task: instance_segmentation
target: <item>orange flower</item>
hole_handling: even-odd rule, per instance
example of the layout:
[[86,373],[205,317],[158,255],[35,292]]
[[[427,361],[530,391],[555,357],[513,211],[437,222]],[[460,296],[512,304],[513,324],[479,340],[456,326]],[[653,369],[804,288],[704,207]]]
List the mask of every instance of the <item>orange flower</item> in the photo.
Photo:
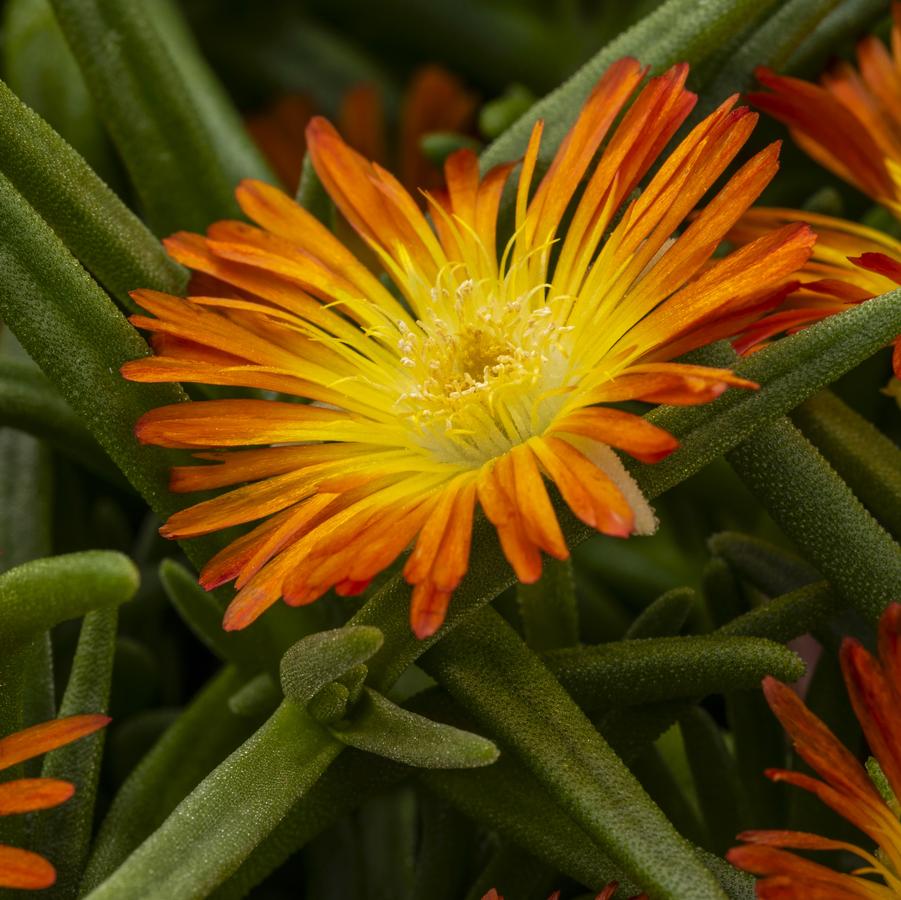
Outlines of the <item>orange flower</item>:
[[[763,877],[757,884],[758,897],[809,900],[820,898],[893,898],[901,896],[901,823],[897,813],[869,778],[865,769],[790,688],[768,677],[763,683],[767,701],[789,735],[796,750],[823,780],[792,771],[770,770],[766,774],[775,781],[785,781],[809,791],[871,838],[879,849],[874,852],[809,833],[787,831],[749,831],[738,836],[748,844],[731,850],[728,857],[733,864]],[[895,796],[901,796],[901,604],[893,604],[884,612],[879,626],[878,661],[853,638],[844,639],[840,658],[847,690],[871,751]],[[792,850],[845,850],[858,856],[866,864],[851,873],[840,873],[816,862],[785,851]]]
[[[413,74],[402,101],[396,156],[400,181],[409,190],[439,187],[442,181],[440,171],[423,154],[420,144],[421,138],[429,133],[467,131],[472,123],[476,102],[457,77],[439,66],[432,65],[421,68]],[[247,118],[246,126],[284,185],[293,193],[297,189],[306,147],[305,129],[316,112],[312,101],[304,95],[292,94],[280,98],[268,110]],[[343,99],[338,118],[338,130],[350,146],[369,159],[386,165],[388,161],[388,139],[386,134],[384,104],[378,88],[369,84],[361,84],[347,93]]]
[[[739,247],[788,222],[803,221],[816,230],[817,240],[810,259],[794,276],[796,282],[783,305],[776,311],[750,324],[733,342],[738,352],[745,354],[758,350],[771,338],[784,333],[789,334],[802,330],[815,322],[893,289],[901,284],[901,242],[882,232],[842,219],[799,210],[757,207],[748,211],[726,237]],[[893,365],[896,374],[901,375],[901,340],[894,346]]]
[[[208,589],[234,579],[239,591],[226,613],[225,628],[242,628],[277,600],[307,604],[333,587],[342,595],[358,593],[413,542],[403,573],[414,589],[410,616],[414,633],[423,638],[441,626],[451,595],[468,569],[473,516],[478,505],[497,530],[504,553],[522,582],[539,579],[543,552],[561,559],[569,554],[546,488],[550,479],[576,516],[600,532],[621,537],[654,530],[654,515],[611,447],[650,463],[669,455],[678,442],[644,419],[608,405],[625,400],[678,404],[706,403],[731,386],[755,388],[729,371],[668,362],[689,350],[731,334],[782,298],[784,281],[807,260],[814,237],[806,225],[788,225],[707,266],[715,247],[776,172],[778,144],[749,160],[681,236],[673,233],[745,144],[757,117],[730,99],[695,128],[660,166],[638,199],[628,198],[694,106],[684,64],[647,83],[615,130],[614,125],[646,73],[633,59],[623,59],[604,74],[530,199],[543,125],[536,122],[517,182],[514,233],[499,260],[495,250],[498,205],[515,163],[500,166],[480,177],[476,155],[460,150],[446,162],[447,190],[427,195],[432,223],[393,176],[353,151],[324,119],[312,120],[307,139],[316,171],[344,217],[371,248],[398,293],[391,292],[318,221],[273,187],[249,181],[237,189],[242,210],[261,227],[226,221],[212,226],[206,237],[180,233],[166,242],[172,256],[222,285],[219,295],[182,299],[142,290],[133,296],[150,314],[131,321],[154,332],[157,356],[125,364],[125,377],[143,381],[189,381],[254,387],[316,402],[237,399],[183,403],[149,412],[135,426],[140,441],[201,450],[200,458],[216,464],[174,469],[172,490],[191,491],[245,485],[171,516],[161,533],[182,539],[257,520],[264,521],[211,560],[200,576]],[[560,226],[584,176],[589,176],[565,232]]]
[[[40,724],[0,739],[0,771],[70,743],[105,726],[111,720],[101,715],[77,715]],[[0,815],[23,813],[51,808],[62,804],[74,794],[76,788],[69,782],[46,778],[26,778],[0,783]],[[55,869],[46,859],[35,853],[0,844],[0,888],[23,889],[39,889],[48,887],[56,881]]]
[[796,141],[810,156],[901,218],[901,61],[901,2],[892,5],[893,21],[891,54],[880,40],[873,36],[866,37],[858,45],[859,71],[847,62],[841,61],[821,77],[822,87],[799,79],[779,76],[766,69],[759,69],[756,76],[772,93],[751,93],[749,100],[787,125]]
[[[901,217],[901,3],[893,3],[892,55],[875,36],[865,37],[858,45],[859,71],[847,62],[838,63],[822,77],[822,86],[759,69],[756,76],[771,92],[751,93],[749,100],[788,126],[793,138],[811,157]],[[794,332],[901,284],[901,244],[891,237],[852,222],[797,210],[759,208],[749,212],[728,237],[737,245],[787,221],[805,221],[817,228],[818,238],[811,260],[799,274],[800,288],[791,292],[785,306],[746,329],[735,342],[739,352],[753,352],[774,335]],[[892,368],[901,378],[901,341],[895,343]]]

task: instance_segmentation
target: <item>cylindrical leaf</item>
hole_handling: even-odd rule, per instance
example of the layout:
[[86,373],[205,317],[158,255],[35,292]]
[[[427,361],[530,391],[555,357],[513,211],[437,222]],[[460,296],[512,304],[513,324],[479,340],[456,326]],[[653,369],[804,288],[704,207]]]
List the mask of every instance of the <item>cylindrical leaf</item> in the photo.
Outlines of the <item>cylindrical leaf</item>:
[[[88,854],[93,830],[93,817],[106,733],[102,731],[46,754],[41,777],[63,779],[76,784],[76,795],[65,804],[42,814],[36,821],[35,845],[53,858],[58,880],[44,895],[55,899],[75,897]],[[91,611],[84,618],[71,672],[58,714],[64,716],[88,713],[106,713],[108,708],[118,615],[116,607]]]
[[829,581],[845,603],[858,609],[875,621],[888,603],[896,599],[901,585],[901,548],[875,521],[812,445],[786,420],[765,427],[727,456],[733,467],[785,532]]
[[250,734],[257,722],[231,713],[227,702],[245,681],[234,667],[226,667],[204,687],[163,736],[144,757],[118,792],[96,838],[82,885],[82,893],[86,893],[103,881],[161,824],[178,804],[200,781]]
[[421,664],[505,747],[516,753],[553,796],[587,833],[638,885],[662,898],[723,896],[714,878],[695,858],[690,849],[552,675],[496,612],[483,608],[427,653]]
[[491,741],[474,734],[429,719],[399,707],[378,693],[367,688],[351,713],[349,722],[333,725],[330,730],[342,743],[409,765],[427,768],[474,768],[492,764],[498,757],[498,749]]
[[52,228],[70,251],[125,308],[135,308],[127,293],[142,286],[177,293],[183,291],[187,283],[187,271],[168,257],[159,241],[96,174],[80,155],[44,121],[20,101],[6,85],[0,82],[0,170]]
[[636,705],[678,698],[702,697],[708,693],[757,687],[765,676],[770,674],[784,681],[796,681],[804,672],[803,663],[797,655],[780,644],[761,638],[706,636],[652,638],[604,644],[593,647],[553,651],[543,656],[547,665],[571,696],[584,708],[597,712],[616,706]]
[[115,607],[131,598],[137,590],[139,581],[138,571],[132,562],[122,554],[108,551],[87,551],[31,561],[0,575],[0,619],[3,623],[2,647],[13,646],[65,620],[82,616],[92,610]]
[[[154,13],[155,3],[142,3],[137,0],[52,0],[56,15],[101,115],[125,163],[150,222],[160,234],[182,229],[202,230],[213,221],[239,214],[233,191],[242,177],[270,178],[268,170],[220,89],[212,91],[213,79],[189,38],[184,36],[174,45],[166,40]],[[189,62],[185,58],[188,53],[196,57]]]
[[326,733],[293,702],[286,700],[261,729],[206,777],[173,813],[111,876],[88,895],[93,900],[119,900],[124,897],[140,897],[146,900],[197,900],[208,897],[274,829],[295,802],[317,781],[344,746]]
[[559,561],[551,559],[545,561],[540,579],[533,584],[517,584],[517,597],[526,642],[535,650],[540,651],[575,645],[579,640],[578,617],[572,561],[568,560]]
[[311,635],[294,644],[283,657],[280,668],[282,686],[285,696],[304,707],[321,688],[330,682],[338,679],[348,671],[372,657],[382,645],[383,637],[378,629],[366,626],[350,626]]
[[792,418],[805,436],[813,443],[870,510],[897,537],[901,537],[901,449],[868,421],[851,409],[830,391],[823,391],[813,396],[793,412]]

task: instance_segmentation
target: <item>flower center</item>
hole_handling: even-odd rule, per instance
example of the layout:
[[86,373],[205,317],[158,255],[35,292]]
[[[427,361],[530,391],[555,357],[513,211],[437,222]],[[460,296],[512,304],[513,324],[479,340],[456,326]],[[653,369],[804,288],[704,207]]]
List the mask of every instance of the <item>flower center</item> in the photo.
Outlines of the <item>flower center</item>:
[[561,404],[569,354],[569,329],[556,323],[552,305],[544,300],[544,286],[528,295],[508,299],[503,282],[479,283],[466,279],[455,285],[440,284],[432,292],[432,311],[426,320],[418,320],[414,330],[400,323],[401,336],[398,346],[410,380],[398,400],[398,412],[412,424],[417,443],[444,461],[478,465],[543,431]]

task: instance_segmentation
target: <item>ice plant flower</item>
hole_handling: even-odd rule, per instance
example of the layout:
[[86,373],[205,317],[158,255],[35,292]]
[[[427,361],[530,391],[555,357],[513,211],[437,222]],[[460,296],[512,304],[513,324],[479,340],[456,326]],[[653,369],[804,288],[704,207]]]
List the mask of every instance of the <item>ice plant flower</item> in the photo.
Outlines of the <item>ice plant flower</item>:
[[[185,381],[253,387],[315,402],[238,398],[187,402],[150,411],[135,426],[141,442],[197,450],[209,464],[175,468],[171,484],[176,492],[244,485],[171,516],[161,532],[171,538],[188,538],[251,521],[263,521],[211,560],[200,575],[207,589],[234,580],[239,591],[224,616],[228,630],[246,626],[282,596],[288,604],[308,604],[331,588],[344,595],[358,593],[412,543],[403,571],[413,588],[410,623],[420,638],[435,632],[467,568],[476,506],[496,528],[504,552],[520,581],[533,583],[541,574],[542,552],[563,560],[569,552],[546,486],[552,481],[576,517],[602,533],[623,537],[653,530],[654,515],[611,447],[651,464],[676,448],[676,438],[640,417],[610,405],[627,400],[674,404],[705,404],[731,386],[755,388],[729,371],[669,361],[692,349],[731,334],[783,298],[787,278],[807,260],[815,236],[804,224],[787,225],[708,266],[713,250],[776,172],[778,145],[769,146],[743,165],[698,218],[677,235],[688,214],[738,153],[754,127],[757,116],[729,99],[695,128],[665,160],[659,157],[697,99],[684,86],[688,68],[681,64],[646,84],[614,130],[614,125],[647,72],[628,57],[610,66],[532,193],[543,124],[535,123],[515,191],[515,232],[498,258],[496,225],[501,195],[516,164],[502,165],[480,177],[477,156],[461,149],[446,161],[447,190],[427,195],[431,222],[393,175],[354,152],[324,119],[312,120],[307,140],[315,170],[342,214],[376,254],[397,295],[360,263],[322,224],[277,189],[252,181],[238,187],[238,202],[258,227],[236,222],[215,223],[206,236],[179,234],[166,241],[171,255],[200,274],[219,295],[181,298],[140,290],[133,296],[148,313],[131,321],[155,334],[156,356],[125,364],[124,376],[137,381]],[[661,164],[637,200],[629,197],[657,161]]]
[[[844,219],[793,209],[755,207],[747,212],[730,232],[727,239],[739,246],[754,240],[774,229],[793,221],[805,221],[816,231],[817,239],[810,259],[793,277],[798,283],[779,309],[750,324],[733,342],[739,353],[751,353],[776,335],[794,333],[819,320],[852,307],[901,285],[901,242],[885,233]],[[901,340],[894,347],[893,367],[896,374],[901,375]]]
[[[901,218],[901,2],[893,4],[892,52],[875,36],[867,36],[858,44],[858,69],[842,60],[822,76],[821,85],[778,75],[763,67],[755,73],[768,92],[750,93],[751,102],[788,126],[796,143],[817,161]],[[901,244],[891,237],[852,222],[795,210],[753,209],[729,237],[738,243],[784,221],[809,221],[816,229],[819,237],[810,262],[800,274],[801,289],[792,293],[784,307],[749,328],[735,343],[741,353],[758,349],[768,338],[784,332],[791,333],[901,284]],[[901,341],[895,343],[892,368],[901,378]]]
[[796,143],[817,161],[901,218],[901,63],[901,2],[892,5],[893,23],[890,52],[878,38],[869,35],[858,43],[858,69],[846,61],[838,62],[821,77],[821,86],[795,78],[779,76],[766,69],[759,69],[756,74],[761,83],[771,91],[749,94],[750,101],[788,126]]
[[[423,153],[420,142],[425,135],[435,132],[467,132],[472,125],[477,100],[454,74],[439,66],[429,65],[417,70],[412,76],[402,99],[394,154],[389,154],[384,102],[378,88],[371,84],[360,84],[349,91],[342,99],[337,122],[338,130],[348,144],[367,158],[386,165],[390,156],[396,159],[399,181],[410,190],[439,187],[441,183],[441,172]],[[284,184],[292,193],[297,188],[306,147],[305,129],[315,113],[314,103],[306,95],[292,94],[279,98],[269,109],[247,118],[246,127]]]
[[[809,791],[867,835],[878,848],[875,852],[814,834],[789,831],[749,831],[738,836],[748,844],[731,850],[728,857],[734,865],[764,877],[757,882],[757,897],[808,900],[819,898],[860,898],[864,900],[885,900],[901,896],[901,827],[895,797],[901,796],[901,604],[893,604],[884,612],[879,625],[878,660],[853,638],[845,638],[840,653],[842,671],[851,702],[868,744],[894,796],[883,797],[859,761],[804,704],[792,689],[769,677],[763,682],[766,699],[791,739],[795,749],[820,778],[793,771],[771,770],[766,773],[773,781],[784,781]],[[843,850],[861,858],[863,865],[851,873],[839,872],[817,862],[792,854],[789,850]]]
[[[0,739],[0,771],[4,770],[86,736],[106,725],[110,720],[104,715],[77,715],[40,724]],[[54,807],[63,803],[75,793],[75,787],[70,782],[48,778],[22,778],[0,783],[0,816],[31,812]],[[0,888],[17,889],[43,889],[55,883],[56,873],[51,863],[36,853],[0,844]]]

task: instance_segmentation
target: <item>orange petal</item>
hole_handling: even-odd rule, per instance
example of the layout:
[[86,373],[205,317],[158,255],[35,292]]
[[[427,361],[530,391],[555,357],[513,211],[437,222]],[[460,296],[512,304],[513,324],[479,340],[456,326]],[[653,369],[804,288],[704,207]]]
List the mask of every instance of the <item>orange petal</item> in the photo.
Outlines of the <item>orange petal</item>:
[[[632,533],[634,525],[634,513],[627,500],[615,483],[588,458],[568,441],[550,435],[541,441],[547,453],[539,456],[548,467],[549,472],[569,505],[572,499],[578,504],[571,507],[578,516],[582,510],[582,498],[575,495],[576,484],[587,494],[593,509],[594,526],[598,531],[612,536],[625,537]],[[584,514],[579,517],[588,524],[589,520]]]
[[857,257],[850,258],[850,261],[866,269],[888,277],[897,284],[901,285],[901,262],[891,258],[884,253],[874,252],[866,252]]
[[262,400],[212,400],[180,403],[157,408],[143,415],[135,425],[135,434],[141,442],[167,447],[192,448],[225,447],[300,441],[320,438],[325,439],[331,425],[339,425],[348,421],[348,414],[309,405]]
[[836,788],[857,798],[859,802],[881,804],[881,799],[857,759],[843,746],[822,721],[809,710],[793,690],[770,676],[763,680],[763,689],[768,704],[785,729],[797,751],[814,770]]
[[103,727],[111,721],[108,716],[97,714],[85,714],[72,716],[53,720],[27,728],[0,740],[0,770],[5,769],[24,761],[70,743],[94,732]]
[[417,584],[414,588],[411,599],[410,614],[410,622],[413,633],[420,640],[430,637],[440,628],[444,621],[452,592],[439,589],[433,582],[427,580]]
[[11,847],[0,845],[0,888],[35,890],[47,888],[56,882],[56,873],[54,868],[47,860],[35,853]]
[[[505,483],[505,489],[518,509],[523,527],[528,538],[548,553],[558,559],[568,559],[569,552],[533,452],[527,445],[519,445],[498,461],[498,466],[512,469],[512,484],[509,489]],[[500,474],[503,480],[503,468]]]
[[518,579],[524,583],[533,583],[540,578],[542,567],[541,553],[536,545],[527,537],[521,524],[518,511],[501,484],[498,473],[498,464],[494,463],[484,467],[480,473],[477,488],[478,498],[487,518],[495,525],[504,554],[514,570]]
[[60,780],[45,778],[20,779],[0,784],[0,815],[22,813],[55,807],[65,802],[75,793],[75,787],[71,783]]
[[758,387],[755,383],[734,375],[730,370],[671,363],[632,365],[621,375],[591,391],[590,398],[592,402],[614,402],[631,399],[676,405],[694,405],[709,402],[719,396],[730,386],[754,389]]
[[668,432],[656,426],[639,416],[615,409],[600,407],[591,407],[578,410],[555,422],[552,428],[553,432],[566,432],[585,436],[624,451],[645,463],[655,463],[665,458],[678,447],[678,440]]
[[857,718],[862,728],[871,752],[877,759],[896,795],[901,797],[901,726],[899,685],[892,685],[886,678],[881,666],[858,641],[846,637],[841,646],[840,660],[848,693]]

